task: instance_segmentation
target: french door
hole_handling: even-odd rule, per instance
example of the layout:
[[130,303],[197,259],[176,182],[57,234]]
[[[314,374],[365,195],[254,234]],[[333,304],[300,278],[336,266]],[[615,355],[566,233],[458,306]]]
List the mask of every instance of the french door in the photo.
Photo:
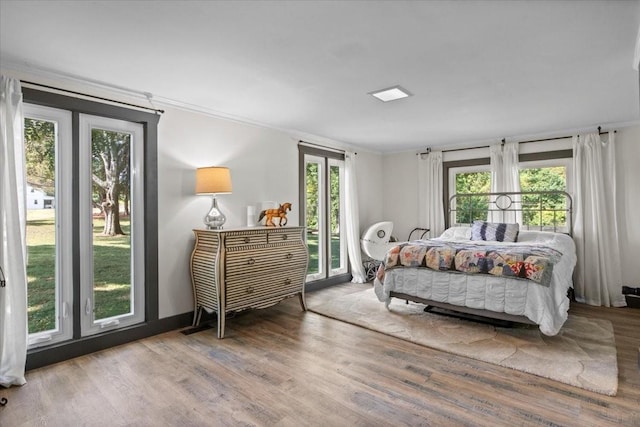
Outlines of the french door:
[[25,103],[25,149],[27,184],[28,308],[29,344],[31,348],[94,334],[144,321],[143,178],[143,128],[140,124],[79,113],[77,123],[79,137],[72,138],[72,112]]
[[143,138],[143,127],[139,124],[90,115],[80,114],[80,153],[79,206],[81,287],[80,292],[82,336],[90,335],[106,330],[138,323],[144,320],[144,255],[142,242],[144,237],[143,231],[144,215],[141,195],[142,191],[143,146],[140,142]]
[[[304,223],[307,229],[306,235],[310,258],[307,276],[307,281],[321,280],[348,273],[348,260],[347,256],[344,190],[344,156],[310,149],[301,147],[302,161],[303,189]],[[308,150],[312,152],[303,152]]]

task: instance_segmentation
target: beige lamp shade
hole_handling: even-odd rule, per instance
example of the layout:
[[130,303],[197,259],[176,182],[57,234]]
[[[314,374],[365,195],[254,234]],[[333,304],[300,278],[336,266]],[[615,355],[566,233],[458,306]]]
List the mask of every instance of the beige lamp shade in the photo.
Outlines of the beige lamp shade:
[[196,169],[196,194],[215,194],[232,193],[232,185],[230,171],[227,167],[205,167]]

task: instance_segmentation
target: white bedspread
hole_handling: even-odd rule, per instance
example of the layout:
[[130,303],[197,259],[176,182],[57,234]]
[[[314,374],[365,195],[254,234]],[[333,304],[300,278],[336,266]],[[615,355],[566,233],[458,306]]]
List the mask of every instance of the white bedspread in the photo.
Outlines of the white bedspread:
[[[472,275],[436,271],[425,268],[400,268],[388,270],[385,274],[383,285],[376,277],[374,281],[375,292],[379,300],[388,304],[391,298],[388,294],[392,291],[450,304],[523,316],[538,324],[542,333],[552,336],[557,334],[567,318],[569,306],[567,291],[572,285],[572,276],[576,261],[575,245],[571,237],[565,234],[539,231],[520,231],[517,243],[504,243],[512,246],[538,244],[556,249],[563,254],[560,260],[554,267],[552,280],[550,286],[546,287],[530,281],[479,274]],[[470,227],[452,227],[444,232],[438,239],[449,241],[468,241],[470,237]],[[482,243],[495,246],[496,242],[482,242],[474,241],[474,245]]]

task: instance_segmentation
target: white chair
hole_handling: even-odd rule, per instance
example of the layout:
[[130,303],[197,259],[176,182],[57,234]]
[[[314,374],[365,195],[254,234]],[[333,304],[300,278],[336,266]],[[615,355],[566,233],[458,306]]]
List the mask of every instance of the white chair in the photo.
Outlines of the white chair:
[[[382,261],[384,261],[387,251],[391,248],[405,242],[390,241],[393,227],[393,222],[389,221],[384,221],[371,225],[363,234],[361,240],[361,247],[364,254],[371,259],[363,259],[363,265],[365,270],[367,281],[373,280],[377,270]],[[409,235],[407,240],[410,241],[413,235],[419,236],[422,240],[430,229],[418,227],[412,230]]]
[[389,221],[384,221],[371,225],[363,234],[361,240],[361,248],[366,255],[371,258],[378,261],[383,261],[388,250],[399,243],[397,242],[390,242],[391,234],[393,227],[393,222]]

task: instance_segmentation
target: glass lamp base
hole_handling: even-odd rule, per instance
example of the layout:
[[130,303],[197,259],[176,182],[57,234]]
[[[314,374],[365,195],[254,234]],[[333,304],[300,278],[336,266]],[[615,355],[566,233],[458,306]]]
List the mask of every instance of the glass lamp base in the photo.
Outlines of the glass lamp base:
[[204,218],[204,223],[207,229],[212,230],[217,230],[222,229],[224,224],[226,221],[226,217],[219,209],[217,205],[217,200],[214,195],[212,199],[212,204],[211,208],[207,214]]

